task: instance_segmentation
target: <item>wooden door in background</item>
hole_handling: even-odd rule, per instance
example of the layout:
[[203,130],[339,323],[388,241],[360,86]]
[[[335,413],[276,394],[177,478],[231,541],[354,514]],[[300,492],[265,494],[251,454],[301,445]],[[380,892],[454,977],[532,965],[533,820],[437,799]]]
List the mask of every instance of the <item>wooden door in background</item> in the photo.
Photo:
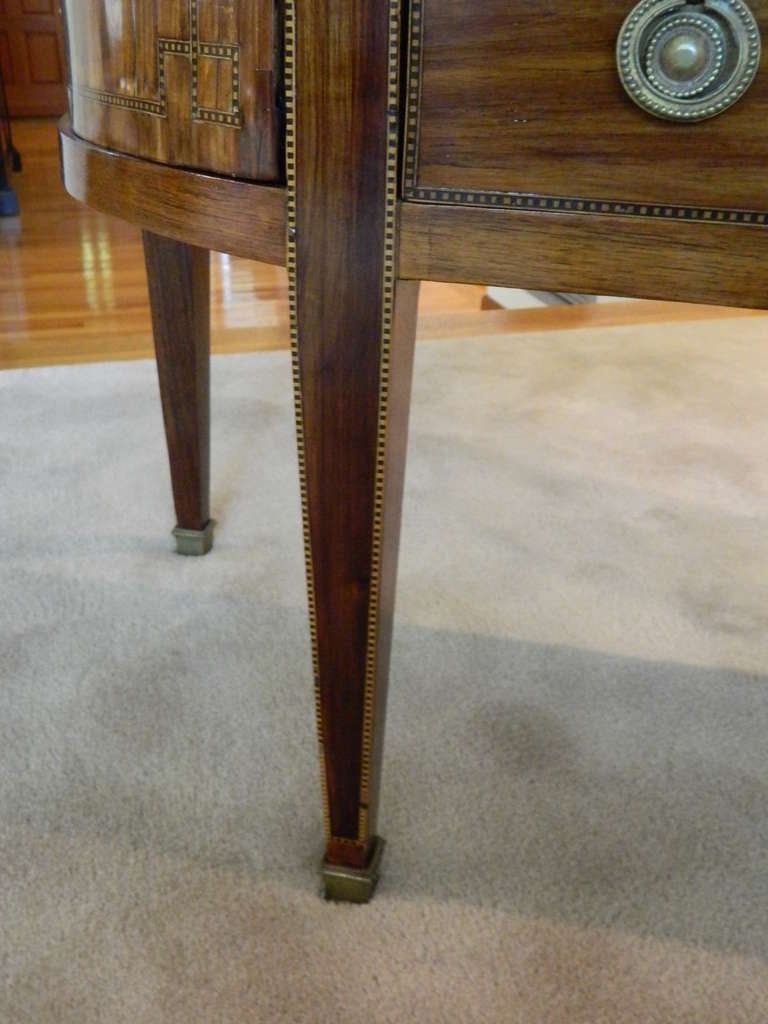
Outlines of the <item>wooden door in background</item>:
[[59,116],[65,112],[67,104],[62,19],[59,0],[0,0],[0,67],[4,79],[10,116]]

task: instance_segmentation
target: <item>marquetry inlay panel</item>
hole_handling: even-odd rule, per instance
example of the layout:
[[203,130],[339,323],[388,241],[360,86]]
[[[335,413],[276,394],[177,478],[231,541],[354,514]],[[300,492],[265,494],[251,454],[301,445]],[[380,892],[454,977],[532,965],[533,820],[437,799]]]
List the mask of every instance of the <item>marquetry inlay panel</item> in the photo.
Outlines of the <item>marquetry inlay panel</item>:
[[279,178],[279,133],[278,124],[280,45],[276,0],[110,0],[67,0],[66,10],[71,74],[70,98],[74,131],[91,142],[163,162],[262,180]]

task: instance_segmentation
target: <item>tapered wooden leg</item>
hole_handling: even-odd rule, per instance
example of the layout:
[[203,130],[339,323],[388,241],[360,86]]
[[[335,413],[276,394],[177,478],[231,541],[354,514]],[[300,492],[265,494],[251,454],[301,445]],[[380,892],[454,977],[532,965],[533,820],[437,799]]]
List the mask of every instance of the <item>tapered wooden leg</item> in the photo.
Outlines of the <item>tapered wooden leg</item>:
[[[382,844],[375,834],[418,285],[395,281],[399,3],[382,0],[292,0],[286,14],[287,81],[288,260],[291,279],[297,425],[304,508],[304,526],[326,830],[326,850],[323,872],[326,895],[338,899],[366,900],[374,890]],[[292,91],[294,70],[304,86],[297,97]]]
[[157,364],[177,523],[174,533],[179,554],[202,555],[211,549],[214,524],[209,515],[210,432],[210,323],[209,252],[144,231],[143,237]]
[[360,312],[342,311],[347,326],[301,333],[297,356],[301,455],[305,473],[305,532],[315,664],[316,702],[327,837],[323,876],[327,895],[337,899],[367,900],[376,884],[381,841],[376,839],[378,803],[405,458],[418,285],[407,281],[397,286],[391,332],[387,338]]

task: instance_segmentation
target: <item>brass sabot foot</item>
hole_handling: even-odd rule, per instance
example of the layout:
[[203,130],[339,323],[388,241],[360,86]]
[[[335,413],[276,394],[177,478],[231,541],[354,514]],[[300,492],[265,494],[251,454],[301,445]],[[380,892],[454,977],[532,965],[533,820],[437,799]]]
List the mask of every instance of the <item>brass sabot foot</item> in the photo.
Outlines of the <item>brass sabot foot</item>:
[[213,543],[213,533],[216,523],[211,518],[201,530],[188,529],[177,526],[172,532],[176,540],[176,549],[178,554],[189,556],[203,556],[211,550]]
[[365,868],[359,869],[330,864],[325,860],[322,865],[323,894],[326,899],[341,902],[366,903],[372,898],[379,878],[380,864],[386,841],[379,837],[373,837],[373,848],[369,863]]

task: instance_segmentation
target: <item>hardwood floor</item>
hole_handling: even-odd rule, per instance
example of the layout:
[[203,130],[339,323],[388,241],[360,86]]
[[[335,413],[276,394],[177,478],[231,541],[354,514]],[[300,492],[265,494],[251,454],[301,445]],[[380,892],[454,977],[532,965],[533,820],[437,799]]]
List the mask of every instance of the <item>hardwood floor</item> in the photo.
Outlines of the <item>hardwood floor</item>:
[[[0,219],[0,368],[153,357],[153,349],[140,233],[135,227],[90,210],[70,198],[60,184],[55,122],[30,120],[13,123],[15,141],[24,161],[24,171],[13,179],[22,210],[19,219]],[[760,313],[660,302],[626,302],[512,310],[481,310],[483,286],[424,283],[419,308],[419,338],[424,339],[472,338],[483,334],[602,326],[624,323],[764,315]],[[212,264],[212,349],[218,353],[288,348],[287,280],[285,270],[214,253]]]

